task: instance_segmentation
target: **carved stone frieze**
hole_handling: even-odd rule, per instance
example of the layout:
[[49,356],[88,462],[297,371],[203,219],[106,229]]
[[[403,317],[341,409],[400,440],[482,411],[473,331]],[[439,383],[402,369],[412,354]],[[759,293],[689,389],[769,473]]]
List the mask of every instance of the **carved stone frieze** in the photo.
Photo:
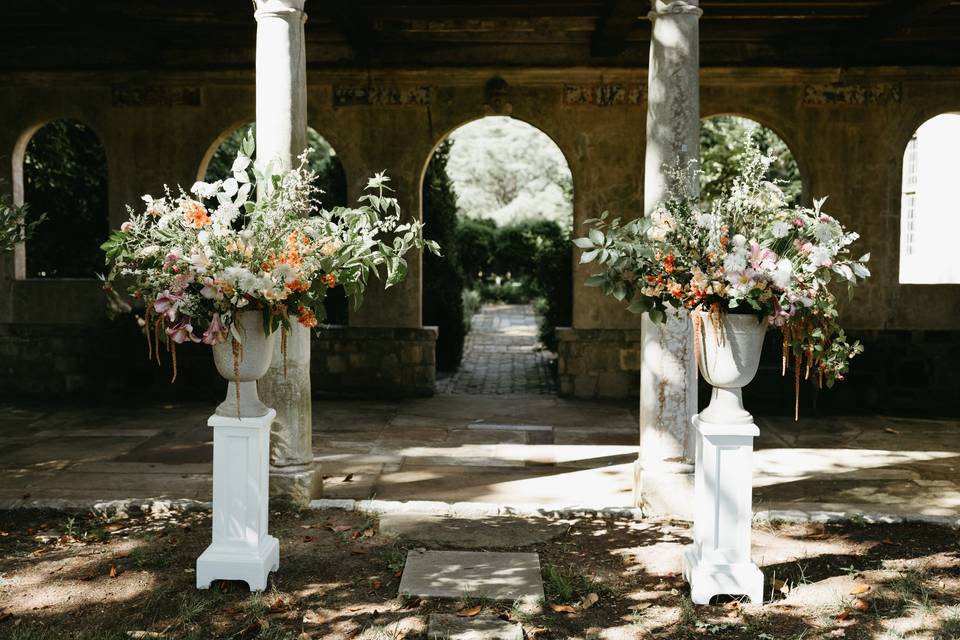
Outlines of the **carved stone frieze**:
[[203,88],[190,86],[144,85],[119,85],[113,87],[111,97],[113,106],[122,107],[147,107],[160,106],[164,107],[181,106],[201,106],[203,101]]
[[899,103],[901,99],[901,85],[894,83],[874,83],[870,84],[848,83],[831,83],[827,84],[809,84],[804,87],[803,104],[808,105],[881,105]]
[[395,106],[418,105],[429,105],[431,96],[431,86],[409,86],[405,87],[389,86],[336,86],[333,90],[333,103],[335,107],[356,106]]
[[565,85],[563,95],[563,104],[568,106],[581,105],[607,106],[627,104],[637,105],[642,103],[643,97],[643,91],[639,85],[608,84],[593,84],[589,85]]

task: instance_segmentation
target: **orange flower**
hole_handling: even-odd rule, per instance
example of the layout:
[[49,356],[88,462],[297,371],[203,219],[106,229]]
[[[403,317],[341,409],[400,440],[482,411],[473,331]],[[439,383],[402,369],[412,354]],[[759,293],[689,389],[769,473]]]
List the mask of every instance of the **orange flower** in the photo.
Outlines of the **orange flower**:
[[310,287],[309,284],[300,280],[297,280],[293,282],[285,285],[290,291],[295,292],[301,292],[308,291]]
[[313,311],[301,305],[298,309],[298,320],[304,327],[311,328],[317,326],[318,322],[316,316]]
[[330,272],[324,279],[328,287],[328,288],[332,288],[336,286],[336,278],[334,274]]
[[683,297],[683,292],[682,285],[675,282],[671,282],[667,288],[669,293],[680,301]]
[[185,221],[195,229],[200,229],[211,223],[211,219],[208,214],[206,208],[200,203],[189,199],[183,206]]
[[675,268],[674,264],[675,258],[673,255],[667,255],[663,260],[665,270],[668,275],[674,272]]

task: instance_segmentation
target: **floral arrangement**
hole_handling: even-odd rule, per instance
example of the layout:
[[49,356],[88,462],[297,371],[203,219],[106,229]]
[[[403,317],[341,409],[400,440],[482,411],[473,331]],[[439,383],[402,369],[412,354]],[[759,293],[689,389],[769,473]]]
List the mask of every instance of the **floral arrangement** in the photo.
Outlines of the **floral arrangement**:
[[[402,222],[397,199],[387,196],[389,179],[382,173],[373,176],[356,208],[319,209],[311,202],[318,191],[304,153],[295,169],[277,174],[252,162],[253,138],[245,139],[232,167],[232,176],[211,183],[196,182],[189,193],[167,189],[164,197],[143,196],[145,207],[141,214],[128,207],[129,219],[102,244],[110,270],[104,281],[109,291],[118,280],[128,283],[127,292],[144,302],[143,325],[148,343],[148,357],[159,359],[160,344],[165,344],[171,352],[176,379],[176,345],[187,343],[219,344],[232,335],[237,344],[241,337],[232,325],[237,312],[256,309],[263,313],[265,332],[282,330],[282,346],[292,321],[312,329],[325,319],[324,300],[328,289],[340,284],[358,307],[371,275],[378,277],[383,266],[387,288],[405,279],[407,267],[404,255],[414,247],[440,252],[436,243],[423,240],[421,222]],[[254,184],[259,184],[261,196],[254,202]]]
[[695,170],[673,169],[671,195],[648,216],[624,223],[604,212],[599,219],[588,220],[589,233],[573,242],[582,250],[581,263],[596,262],[605,268],[588,279],[586,285],[602,287],[604,292],[626,302],[631,312],[647,312],[655,323],[664,321],[669,308],[707,311],[715,322],[723,313],[751,313],[769,320],[783,335],[783,374],[793,359],[797,393],[801,379],[815,370],[819,384],[831,386],[848,372],[849,360],[864,350],[858,342],[850,344],[837,321],[837,302],[831,287],[844,281],[850,289],[870,274],[867,265],[869,253],[853,260],[849,246],[859,237],[822,210],[826,198],[814,201],[813,207],[787,206],[780,187],[764,179],[773,158],[763,156],[755,144],[748,140],[732,187],[703,208],[688,186],[700,177]]

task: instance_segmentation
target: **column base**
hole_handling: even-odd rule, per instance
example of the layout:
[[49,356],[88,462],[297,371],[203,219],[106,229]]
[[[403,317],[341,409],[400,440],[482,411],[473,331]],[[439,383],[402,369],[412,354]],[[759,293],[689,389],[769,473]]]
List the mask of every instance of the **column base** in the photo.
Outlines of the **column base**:
[[653,463],[637,460],[634,465],[634,506],[643,510],[644,515],[667,515],[692,522],[694,513],[694,474],[692,465],[680,463]]
[[267,535],[262,538],[259,545],[254,549],[242,549],[235,545],[212,543],[198,558],[196,566],[196,585],[198,589],[208,589],[213,580],[238,580],[245,581],[251,591],[262,591],[266,589],[269,572],[279,570],[279,542],[277,538]]
[[745,595],[755,604],[762,604],[763,598],[764,577],[757,565],[753,562],[728,564],[707,562],[703,560],[697,544],[687,546],[684,552],[684,563],[683,576],[690,586],[693,604],[708,605],[712,597],[718,595]]
[[322,497],[323,489],[322,477],[319,469],[314,463],[310,464],[280,467],[270,466],[269,481],[270,499],[279,500],[299,506],[307,506],[311,500]]

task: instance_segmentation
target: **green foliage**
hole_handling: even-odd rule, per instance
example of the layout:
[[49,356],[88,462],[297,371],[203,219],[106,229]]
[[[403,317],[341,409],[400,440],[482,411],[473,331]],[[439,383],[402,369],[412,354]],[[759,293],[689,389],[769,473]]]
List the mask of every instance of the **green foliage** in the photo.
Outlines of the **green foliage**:
[[423,213],[425,238],[436,241],[439,245],[446,248],[443,256],[427,253],[424,257],[423,308],[424,323],[429,326],[438,326],[439,332],[436,353],[437,369],[441,371],[455,371],[462,359],[466,328],[462,301],[464,282],[458,261],[458,252],[456,244],[457,224],[456,194],[446,170],[451,143],[448,139],[436,150],[427,168],[423,185]]
[[571,268],[572,252],[569,233],[563,225],[553,221],[542,219],[526,219],[497,228],[491,221],[462,220],[457,235],[457,244],[468,283],[486,301],[516,304],[537,301],[537,311],[543,316],[540,331],[541,341],[550,349],[556,349],[555,327],[569,325],[572,315],[572,275]]
[[559,568],[553,565],[546,565],[543,570],[543,578],[545,594],[550,601],[556,603],[563,603],[570,602],[573,597],[573,587],[569,580]]
[[777,184],[783,192],[788,206],[799,204],[802,189],[801,178],[796,160],[784,141],[771,130],[749,119],[737,116],[723,115],[705,119],[702,123],[700,134],[701,160],[701,200],[705,203],[710,203],[725,193],[729,193],[740,167],[743,155],[747,152],[746,141],[751,139],[765,156],[772,156],[776,159],[768,168],[766,179]]
[[24,218],[29,231],[44,218],[32,212],[43,212],[49,221],[35,237],[26,251],[27,274],[31,277],[75,277],[92,278],[100,268],[103,259],[98,247],[108,230],[107,163],[103,148],[93,131],[81,123],[73,120],[54,120],[41,127],[28,143],[24,160],[24,197],[31,205]]
[[[307,128],[307,143],[311,153],[308,158],[308,168],[315,176],[313,185],[323,192],[316,194],[314,204],[319,207],[330,209],[340,206],[347,206],[347,184],[344,169],[332,146],[314,129]],[[237,129],[224,140],[212,156],[207,168],[204,181],[213,182],[231,175],[231,168],[244,140],[249,136],[255,138],[256,127],[254,122]]]
[[15,205],[9,193],[0,195],[0,256],[13,250],[16,245],[34,236],[39,225],[46,219],[46,215],[30,216],[31,220],[28,220],[27,212],[28,208],[26,205],[20,206]]

